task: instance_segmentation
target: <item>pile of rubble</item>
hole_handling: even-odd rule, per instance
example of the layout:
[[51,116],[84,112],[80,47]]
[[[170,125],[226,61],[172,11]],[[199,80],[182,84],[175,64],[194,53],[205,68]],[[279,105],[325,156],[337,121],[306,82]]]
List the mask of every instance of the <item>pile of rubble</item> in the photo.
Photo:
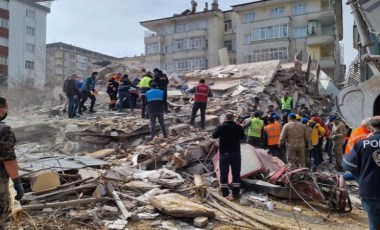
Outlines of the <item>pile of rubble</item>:
[[[22,216],[15,223],[25,228],[42,229],[192,229],[212,229],[216,227],[226,227],[230,229],[283,229],[326,228],[337,229],[366,227],[366,221],[354,220],[353,216],[363,216],[364,212],[355,203],[351,214],[341,217],[337,211],[326,217],[329,212],[334,210],[347,211],[339,207],[339,195],[347,194],[334,175],[320,173],[315,175],[307,171],[294,172],[290,178],[276,172],[288,172],[280,159],[269,157],[265,150],[256,149],[246,144],[242,145],[243,168],[242,173],[245,179],[241,204],[229,201],[218,194],[218,149],[209,132],[222,122],[225,111],[231,111],[238,115],[249,111],[255,97],[259,97],[262,111],[268,105],[273,105],[278,112],[278,101],[284,89],[293,93],[295,104],[305,104],[321,114],[329,111],[330,102],[328,97],[316,98],[312,87],[291,68],[283,69],[278,61],[269,62],[220,67],[172,77],[169,92],[169,104],[173,112],[164,117],[170,134],[168,139],[157,137],[150,142],[148,121],[140,118],[139,111],[121,113],[106,110],[108,99],[104,93],[98,96],[98,114],[88,114],[76,120],[64,118],[59,111],[60,106],[25,110],[22,116],[11,117],[8,122],[12,125],[18,139],[17,152],[22,181],[27,193],[22,202]],[[189,127],[188,122],[190,116],[191,98],[183,89],[194,86],[200,78],[205,78],[215,93],[208,106],[205,130]],[[14,211],[20,210],[20,205],[13,205]],[[344,202],[349,202],[348,197],[343,197]]]

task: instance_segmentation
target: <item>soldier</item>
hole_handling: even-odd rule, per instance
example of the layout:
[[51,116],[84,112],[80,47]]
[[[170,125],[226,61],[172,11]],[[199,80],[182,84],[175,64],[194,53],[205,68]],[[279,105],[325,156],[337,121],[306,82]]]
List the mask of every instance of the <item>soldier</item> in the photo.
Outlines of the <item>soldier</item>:
[[[13,180],[15,191],[16,189],[17,194],[15,198],[20,201],[24,193],[24,190],[22,186],[18,171],[18,166],[14,149],[16,143],[16,139],[12,131],[10,126],[6,125],[4,122],[0,122],[0,226],[0,230],[6,229],[6,224],[8,217],[10,209],[9,188],[9,177]],[[6,118],[8,109],[6,99],[1,97],[0,98],[0,121],[4,120]]]
[[305,158],[305,149],[307,145],[309,140],[307,136],[306,130],[306,126],[296,120],[296,116],[293,112],[288,115],[289,122],[284,125],[280,135],[279,146],[281,149],[286,144],[286,153],[288,160],[289,167],[294,167],[298,161],[300,167],[306,167]]
[[330,137],[333,142],[333,150],[335,157],[336,161],[336,165],[335,167],[337,171],[343,171],[342,167],[341,166],[343,155],[343,147],[345,143],[345,138],[347,131],[345,124],[338,119],[335,115],[331,116],[330,116],[329,120],[333,125],[330,135]]

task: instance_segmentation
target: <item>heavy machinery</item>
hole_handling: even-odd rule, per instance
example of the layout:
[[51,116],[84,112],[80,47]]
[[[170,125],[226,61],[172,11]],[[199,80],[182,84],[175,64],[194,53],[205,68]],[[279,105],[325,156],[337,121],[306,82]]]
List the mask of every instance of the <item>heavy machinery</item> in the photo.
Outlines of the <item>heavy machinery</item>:
[[337,97],[337,106],[340,113],[346,121],[352,126],[359,126],[362,120],[367,117],[371,117],[376,115],[380,115],[380,50],[379,46],[380,42],[380,0],[348,0],[347,5],[349,5],[354,19],[357,32],[358,43],[354,45],[359,49],[360,61],[357,69],[360,73],[360,79],[361,83],[358,85],[353,85],[343,88],[339,93]]

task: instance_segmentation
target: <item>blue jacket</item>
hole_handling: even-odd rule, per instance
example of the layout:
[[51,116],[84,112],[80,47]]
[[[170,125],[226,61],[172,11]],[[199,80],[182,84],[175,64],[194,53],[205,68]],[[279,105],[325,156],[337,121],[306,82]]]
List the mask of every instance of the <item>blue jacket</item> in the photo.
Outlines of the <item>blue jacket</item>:
[[164,91],[157,89],[154,88],[146,92],[147,101],[148,103],[148,107],[149,113],[164,113],[164,106],[163,101],[164,95]]
[[359,197],[366,199],[373,199],[380,200],[380,183],[379,185],[380,177],[380,130],[371,137],[358,141],[354,146],[350,153],[345,155],[342,162],[342,167],[347,171],[352,172],[355,177],[358,178],[359,186]]
[[93,77],[91,76],[89,77],[87,77],[83,82],[82,88],[81,89],[85,91],[93,91],[95,88],[95,81]]

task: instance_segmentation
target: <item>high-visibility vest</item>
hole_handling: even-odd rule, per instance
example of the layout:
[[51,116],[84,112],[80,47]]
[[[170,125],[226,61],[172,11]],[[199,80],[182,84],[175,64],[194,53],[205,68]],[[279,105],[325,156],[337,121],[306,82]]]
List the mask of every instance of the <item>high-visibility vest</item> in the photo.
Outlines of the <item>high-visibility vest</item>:
[[353,147],[356,142],[363,139],[367,138],[369,131],[363,126],[361,126],[353,130],[352,131],[351,135],[348,140],[345,151],[345,154],[349,154]]
[[261,136],[261,132],[263,125],[264,127],[264,122],[258,118],[255,118],[251,119],[251,124],[248,130],[248,136],[251,137],[256,137],[260,138]]
[[292,104],[291,106],[292,97],[289,96],[286,101],[284,97],[281,98],[281,109],[284,110],[292,110]]
[[142,88],[150,88],[150,84],[152,80],[153,79],[147,76],[146,76],[139,82],[139,86]]
[[194,101],[197,102],[202,102],[207,103],[208,99],[208,95],[210,90],[208,86],[204,84],[198,84],[195,89]]
[[274,145],[278,145],[279,139],[281,133],[282,127],[282,125],[278,123],[272,123],[274,124],[270,124],[264,127],[264,131],[266,132],[267,136],[267,145],[270,146]]

